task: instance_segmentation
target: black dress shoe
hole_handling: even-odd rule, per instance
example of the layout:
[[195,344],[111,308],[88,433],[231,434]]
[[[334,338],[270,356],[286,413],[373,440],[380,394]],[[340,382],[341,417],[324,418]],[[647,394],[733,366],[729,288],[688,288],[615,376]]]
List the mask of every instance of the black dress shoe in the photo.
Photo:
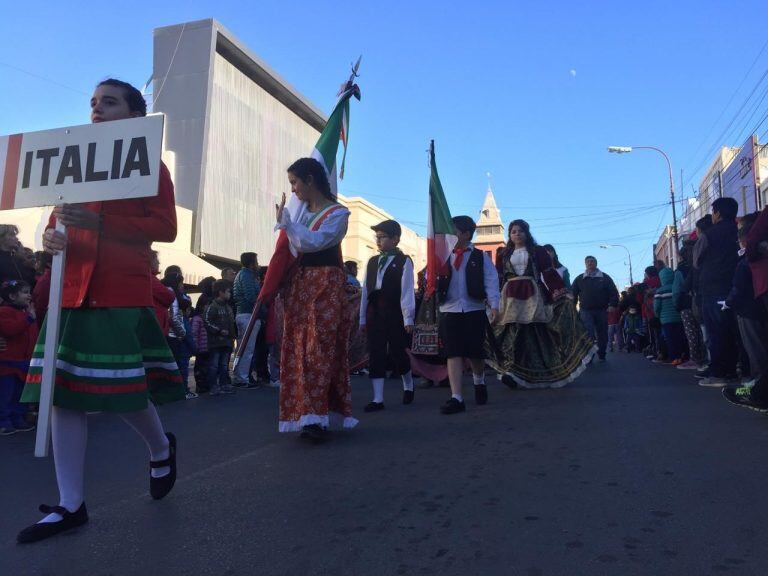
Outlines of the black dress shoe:
[[374,412],[383,410],[386,406],[382,403],[372,401],[367,404],[364,408],[365,413],[366,412]]
[[480,385],[474,385],[475,393],[475,400],[477,405],[482,405],[486,404],[488,399],[487,386],[484,384]]
[[464,401],[459,401],[454,398],[450,398],[441,408],[441,413],[446,414],[453,414],[463,412],[466,410]]
[[448,388],[450,385],[449,378],[446,377],[446,378],[440,381],[437,385],[438,387],[443,388]]
[[40,512],[47,514],[55,513],[62,516],[62,520],[55,522],[36,523],[24,529],[17,534],[17,543],[30,543],[39,541],[50,537],[62,532],[75,528],[84,524],[88,521],[88,515],[84,501],[79,508],[74,512],[69,512],[65,507],[42,505],[39,508]]
[[509,387],[511,389],[516,389],[518,386],[517,382],[516,382],[512,376],[505,374],[501,376],[501,379],[502,383]]
[[316,444],[324,442],[327,438],[327,432],[318,424],[309,425],[303,426],[300,434],[300,438],[311,443]]
[[403,404],[407,405],[412,403],[414,399],[414,391],[412,390],[404,390],[403,397]]
[[153,499],[159,500],[166,496],[172,489],[175,483],[177,474],[176,461],[176,437],[171,433],[166,433],[169,443],[169,457],[161,461],[150,461],[150,473],[152,468],[170,467],[170,473],[164,476],[156,478],[150,475],[150,493]]

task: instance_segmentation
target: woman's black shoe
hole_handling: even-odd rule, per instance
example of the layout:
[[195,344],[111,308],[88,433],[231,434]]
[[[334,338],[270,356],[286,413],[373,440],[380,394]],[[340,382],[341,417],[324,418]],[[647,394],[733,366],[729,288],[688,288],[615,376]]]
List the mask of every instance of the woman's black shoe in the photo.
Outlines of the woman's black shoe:
[[326,440],[327,436],[327,432],[318,424],[309,425],[303,426],[299,437],[314,444],[318,444]]
[[465,411],[465,403],[454,398],[450,398],[440,409],[442,414],[453,414],[463,412]]
[[[166,496],[172,489],[175,483],[177,474],[176,461],[176,439],[173,433],[166,433],[169,443],[169,457],[161,461],[150,461],[150,493],[153,499],[159,500]],[[170,467],[170,473],[164,476],[156,478],[151,476],[151,469],[156,468],[161,468],[164,467]]]
[[403,397],[403,404],[407,405],[412,403],[414,399],[414,391],[412,390],[404,390]]
[[364,408],[364,412],[368,413],[369,412],[374,412],[383,410],[385,407],[383,403],[376,402],[372,401],[367,404]]
[[46,539],[62,532],[75,528],[84,524],[88,521],[88,515],[84,501],[79,508],[74,512],[69,512],[66,508],[59,506],[40,505],[39,509],[41,513],[48,514],[55,513],[62,516],[62,520],[55,522],[36,523],[22,530],[17,536],[17,543],[31,543]]

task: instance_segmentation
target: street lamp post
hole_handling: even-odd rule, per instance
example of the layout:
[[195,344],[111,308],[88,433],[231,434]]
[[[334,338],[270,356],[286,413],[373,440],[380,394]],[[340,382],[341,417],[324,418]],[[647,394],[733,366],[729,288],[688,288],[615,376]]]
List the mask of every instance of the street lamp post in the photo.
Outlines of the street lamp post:
[[671,162],[669,157],[664,151],[659,148],[651,146],[636,146],[632,147],[614,146],[608,146],[608,152],[620,154],[629,153],[636,149],[644,149],[656,151],[664,157],[668,166],[671,202],[672,206],[673,218],[672,232],[674,244],[672,253],[673,263],[673,267],[677,267],[678,257],[678,238],[676,212],[676,207],[673,176]]
[[630,285],[634,285],[633,276],[633,270],[631,256],[630,252],[626,246],[619,244],[606,244],[604,245],[600,245],[600,248],[604,249],[608,249],[611,247],[620,247],[625,249],[627,253],[628,257],[629,267]]

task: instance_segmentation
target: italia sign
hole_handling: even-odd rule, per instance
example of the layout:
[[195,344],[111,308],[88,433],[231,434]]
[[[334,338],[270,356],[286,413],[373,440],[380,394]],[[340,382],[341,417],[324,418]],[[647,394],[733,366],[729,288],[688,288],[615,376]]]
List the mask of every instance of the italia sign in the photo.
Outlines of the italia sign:
[[4,136],[0,136],[0,210],[84,202],[156,196],[158,187],[164,115],[153,115],[145,117]]

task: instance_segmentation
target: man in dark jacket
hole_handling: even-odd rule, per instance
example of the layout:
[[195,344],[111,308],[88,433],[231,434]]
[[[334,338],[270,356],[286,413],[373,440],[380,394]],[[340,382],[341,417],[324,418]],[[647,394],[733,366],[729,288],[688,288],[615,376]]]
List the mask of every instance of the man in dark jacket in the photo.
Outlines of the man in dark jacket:
[[606,354],[608,326],[607,319],[608,308],[614,309],[618,304],[618,291],[612,279],[597,268],[597,259],[592,255],[585,258],[586,271],[575,279],[571,288],[575,300],[579,305],[580,317],[591,337],[597,341],[599,360],[605,361]]
[[733,310],[723,308],[723,303],[729,295],[738,261],[739,246],[736,219],[739,204],[733,198],[723,197],[714,201],[712,205],[712,225],[698,239],[694,249],[694,266],[698,271],[698,289],[701,297],[702,319],[707,332],[707,342],[711,361],[709,374],[699,382],[701,386],[722,387],[735,380],[738,355],[739,331]]

